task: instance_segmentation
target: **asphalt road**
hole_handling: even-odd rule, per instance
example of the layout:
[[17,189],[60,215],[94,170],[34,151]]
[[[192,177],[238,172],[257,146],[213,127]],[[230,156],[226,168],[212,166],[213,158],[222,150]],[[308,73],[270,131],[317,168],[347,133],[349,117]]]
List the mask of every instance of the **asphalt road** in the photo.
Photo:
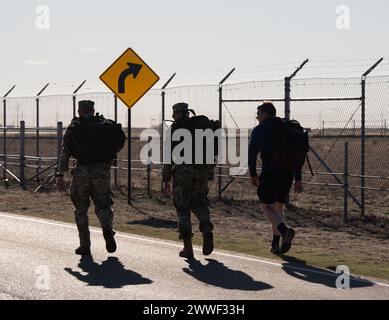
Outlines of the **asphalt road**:
[[351,290],[337,289],[335,285],[338,274],[321,269],[297,264],[292,260],[283,264],[251,256],[217,250],[209,257],[203,257],[199,247],[195,251],[196,260],[190,262],[178,257],[180,243],[118,233],[116,237],[118,244],[118,251],[114,254],[108,254],[105,250],[104,241],[100,230],[91,228],[93,258],[81,259],[73,253],[78,243],[77,231],[74,225],[22,216],[0,213],[0,299],[197,299],[201,300],[222,299],[389,299],[389,283],[384,281],[351,278]]

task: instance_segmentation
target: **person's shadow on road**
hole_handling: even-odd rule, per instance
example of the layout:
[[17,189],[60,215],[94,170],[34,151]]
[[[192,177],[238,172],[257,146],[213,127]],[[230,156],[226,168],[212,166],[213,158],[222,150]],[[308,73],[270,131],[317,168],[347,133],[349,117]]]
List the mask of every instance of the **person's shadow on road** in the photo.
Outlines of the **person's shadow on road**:
[[261,290],[272,289],[273,287],[267,283],[256,281],[250,276],[242,271],[230,269],[220,262],[213,259],[205,259],[209,264],[204,265],[199,261],[195,259],[188,259],[188,268],[183,268],[184,272],[198,280],[204,283],[226,289],[250,291],[259,291]]
[[77,279],[86,283],[90,286],[101,286],[107,288],[121,288],[127,285],[134,285],[151,284],[152,281],[133,271],[125,269],[124,266],[117,257],[110,257],[100,264],[99,264],[94,261],[92,256],[83,256],[80,260],[78,267],[83,271],[81,272],[72,270],[71,268],[65,268],[66,271]]
[[[301,280],[307,281],[312,283],[321,284],[331,288],[336,288],[337,279],[340,275],[344,279],[345,273],[336,273],[331,270],[309,266],[306,261],[298,259],[297,258],[285,255],[279,256],[286,262],[282,264],[282,269],[289,275]],[[350,289],[356,288],[369,287],[374,286],[373,282],[363,279],[359,279],[350,275],[349,280]],[[346,284],[343,279],[340,283],[341,286]]]

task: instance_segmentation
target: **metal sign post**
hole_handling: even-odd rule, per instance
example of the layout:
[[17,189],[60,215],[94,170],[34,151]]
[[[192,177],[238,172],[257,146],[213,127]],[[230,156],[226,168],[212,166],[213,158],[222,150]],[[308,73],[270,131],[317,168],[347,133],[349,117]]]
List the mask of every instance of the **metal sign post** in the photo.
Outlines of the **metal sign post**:
[[131,193],[132,189],[131,174],[131,107],[149,91],[155,83],[159,81],[159,77],[142,59],[135,51],[129,48],[100,76],[100,80],[129,108],[128,111],[128,204],[131,205]]

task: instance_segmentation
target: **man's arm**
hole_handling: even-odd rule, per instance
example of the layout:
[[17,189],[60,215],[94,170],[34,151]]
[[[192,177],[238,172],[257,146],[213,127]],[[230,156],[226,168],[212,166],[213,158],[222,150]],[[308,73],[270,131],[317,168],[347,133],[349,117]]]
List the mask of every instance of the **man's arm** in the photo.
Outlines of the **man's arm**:
[[62,174],[65,172],[67,172],[69,169],[69,163],[71,156],[69,152],[65,146],[63,144],[61,151],[60,158],[58,164],[57,173]]
[[250,177],[256,177],[257,175],[256,166],[257,162],[257,158],[260,151],[260,141],[258,133],[258,127],[255,127],[252,132],[249,145],[248,152],[248,165],[249,169]]
[[69,162],[71,155],[70,153],[68,144],[70,143],[71,139],[71,132],[69,128],[70,127],[68,127],[65,132],[61,149],[60,159],[58,160],[58,164],[57,173],[63,174],[63,173],[68,171],[69,167]]
[[67,129],[65,133],[64,138],[61,149],[60,157],[58,161],[58,166],[56,172],[56,178],[57,189],[60,191],[64,191],[65,189],[64,173],[68,171],[69,169],[69,163],[71,155],[70,154],[69,150],[66,145],[66,141],[68,140],[70,133],[68,129]]
[[166,131],[164,150],[163,166],[162,171],[163,192],[165,196],[170,198],[171,197],[171,193],[170,182],[172,178],[173,174],[172,155],[172,141],[171,139],[172,135],[172,131],[171,127]]
[[302,168],[301,168],[297,170],[296,170],[294,174],[294,178],[296,182],[302,181]]

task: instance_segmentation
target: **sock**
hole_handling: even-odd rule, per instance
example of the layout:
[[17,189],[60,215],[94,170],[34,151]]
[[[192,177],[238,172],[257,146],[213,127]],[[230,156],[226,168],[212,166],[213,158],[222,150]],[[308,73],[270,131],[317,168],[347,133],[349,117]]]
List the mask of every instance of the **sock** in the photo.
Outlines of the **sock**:
[[277,227],[278,231],[283,235],[285,234],[288,229],[285,224],[286,223],[280,223]]
[[280,236],[276,235],[273,235],[272,246],[279,244]]

